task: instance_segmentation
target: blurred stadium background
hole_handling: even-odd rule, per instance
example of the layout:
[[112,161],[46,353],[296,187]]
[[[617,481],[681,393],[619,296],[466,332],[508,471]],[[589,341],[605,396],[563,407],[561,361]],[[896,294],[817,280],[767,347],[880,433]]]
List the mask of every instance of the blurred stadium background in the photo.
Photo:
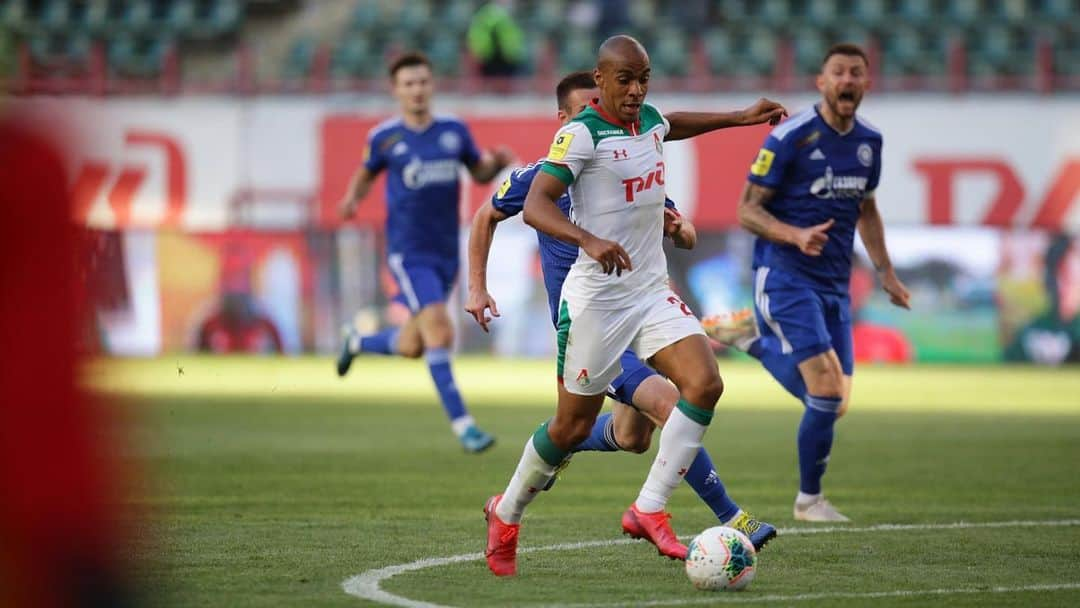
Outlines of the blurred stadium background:
[[[435,109],[464,116],[482,145],[509,144],[524,163],[542,155],[555,122],[551,89],[560,74],[590,66],[598,41],[616,30],[639,35],[651,52],[655,75],[651,98],[663,108],[734,108],[766,93],[795,109],[813,102],[813,78],[825,47],[838,40],[854,40],[869,48],[875,86],[861,111],[888,135],[881,199],[891,246],[903,276],[916,290],[917,312],[898,315],[873,289],[870,273],[856,272],[860,360],[969,361],[1031,360],[1053,364],[1080,359],[1080,246],[1076,242],[1080,180],[1080,5],[1073,0],[881,0],[561,1],[497,3],[504,14],[479,1],[279,0],[5,0],[0,6],[4,85],[12,102],[67,121],[81,135],[70,168],[78,221],[93,229],[97,242],[91,273],[99,289],[97,348],[109,354],[148,355],[197,349],[330,353],[341,324],[358,314],[360,324],[399,322],[402,312],[386,307],[393,288],[381,259],[382,187],[362,205],[359,222],[342,225],[333,211],[360,156],[365,131],[394,111],[384,71],[388,58],[417,47],[432,56],[441,92]],[[673,279],[694,309],[704,314],[749,303],[748,237],[734,225],[734,209],[744,172],[765,131],[743,128],[672,147],[671,196],[689,213],[705,236],[696,252],[671,256]],[[518,221],[499,232],[492,270],[496,296],[507,314],[497,325],[493,342],[463,322],[461,349],[541,356],[554,348],[544,327],[529,322],[543,311],[533,238]],[[245,309],[251,317],[246,345],[219,338],[221,309]],[[496,38],[510,67],[485,78],[484,58]],[[463,223],[491,190],[473,184],[463,198]]]

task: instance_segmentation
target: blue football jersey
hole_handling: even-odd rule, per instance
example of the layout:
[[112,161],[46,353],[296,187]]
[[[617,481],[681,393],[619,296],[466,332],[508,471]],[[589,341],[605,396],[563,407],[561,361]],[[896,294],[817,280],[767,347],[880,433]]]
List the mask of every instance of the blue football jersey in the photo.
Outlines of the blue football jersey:
[[878,187],[881,168],[882,134],[859,116],[848,133],[840,134],[827,124],[814,106],[790,118],[771,131],[750,170],[748,181],[775,190],[775,194],[765,208],[781,222],[806,228],[832,219],[836,221],[827,233],[829,238],[820,256],[812,257],[804,254],[795,246],[777,243],[758,237],[754,249],[754,267],[777,268],[806,280],[809,286],[830,291],[847,293],[849,283],[854,236],[862,199]]
[[374,175],[386,169],[387,232],[388,252],[409,257],[458,258],[458,243],[460,186],[459,173],[462,164],[470,168],[480,160],[480,153],[466,125],[457,119],[437,117],[424,129],[418,132],[408,128],[400,118],[386,120],[370,132],[364,158],[364,166]]
[[[543,277],[551,312],[553,325],[557,325],[558,312],[562,286],[571,267],[577,259],[579,251],[578,247],[555,238],[537,230]],[[501,185],[492,199],[493,207],[508,216],[512,216],[522,212],[529,189],[544,160],[541,159],[534,163],[515,169]],[[556,203],[565,216],[571,217],[571,199],[567,191]],[[669,198],[664,202],[668,208],[675,209],[674,203]]]

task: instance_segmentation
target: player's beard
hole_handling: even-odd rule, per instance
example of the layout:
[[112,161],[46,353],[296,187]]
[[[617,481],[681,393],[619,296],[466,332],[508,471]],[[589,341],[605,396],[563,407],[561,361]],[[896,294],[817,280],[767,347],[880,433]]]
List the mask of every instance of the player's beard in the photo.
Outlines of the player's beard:
[[835,115],[844,118],[850,118],[854,116],[861,102],[862,93],[856,90],[847,91],[847,96],[844,91],[837,90],[835,93],[828,101],[830,108]]

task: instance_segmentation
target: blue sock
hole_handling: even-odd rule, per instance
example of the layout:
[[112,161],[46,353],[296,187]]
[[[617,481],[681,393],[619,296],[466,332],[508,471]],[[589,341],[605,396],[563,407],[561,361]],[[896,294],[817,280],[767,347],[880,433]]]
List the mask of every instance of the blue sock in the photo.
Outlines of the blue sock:
[[615,441],[613,426],[613,414],[609,412],[598,416],[593,426],[589,437],[571,449],[571,452],[592,451],[610,452],[619,450],[619,447]]
[[428,364],[429,370],[438,392],[444,409],[451,422],[462,419],[468,415],[465,406],[455,383],[450,364],[450,358],[448,350],[444,348],[432,348],[425,351],[425,358]]
[[802,403],[807,391],[806,386],[796,363],[790,355],[783,353],[778,339],[773,336],[763,336],[752,343],[747,351],[750,355],[759,360],[769,373],[791,394]]
[[398,339],[401,329],[395,327],[373,334],[360,337],[360,352],[376,354],[392,355],[397,354]]
[[727,495],[725,486],[717,474],[712,461],[705,448],[701,448],[684,477],[685,480],[709,507],[713,510],[720,522],[725,522],[731,519],[739,510],[738,505]]
[[833,429],[837,416],[836,412],[839,408],[842,400],[838,397],[819,397],[805,395],[805,410],[798,431],[798,448],[800,475],[800,491],[807,494],[819,494],[821,490],[821,479],[825,472],[833,440]]

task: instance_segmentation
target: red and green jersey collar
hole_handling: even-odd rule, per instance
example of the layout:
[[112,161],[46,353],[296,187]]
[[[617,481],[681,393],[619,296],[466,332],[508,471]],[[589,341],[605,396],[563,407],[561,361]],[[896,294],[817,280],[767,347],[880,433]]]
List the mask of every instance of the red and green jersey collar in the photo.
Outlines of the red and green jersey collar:
[[631,135],[635,136],[639,134],[641,125],[640,119],[633,123],[627,123],[611,115],[604,110],[599,102],[599,98],[594,98],[589,102],[589,107],[593,109],[603,120],[613,125],[620,127],[629,131]]

